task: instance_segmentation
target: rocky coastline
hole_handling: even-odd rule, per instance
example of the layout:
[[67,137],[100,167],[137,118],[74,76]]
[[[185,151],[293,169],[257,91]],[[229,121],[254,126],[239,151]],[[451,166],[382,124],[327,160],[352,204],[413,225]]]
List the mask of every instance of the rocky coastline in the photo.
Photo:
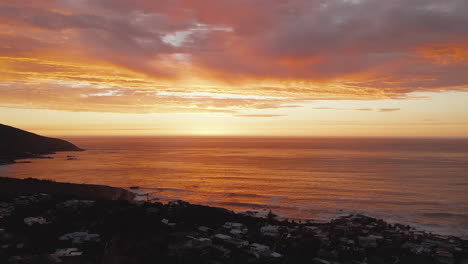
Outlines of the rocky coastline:
[[272,213],[266,218],[254,217],[220,208],[197,205],[182,201],[175,201],[165,204],[156,202],[134,201],[131,191],[104,186],[60,183],[30,179],[23,180],[0,178],[0,263],[291,263],[335,264],[344,263],[468,263],[468,241],[457,237],[436,235],[416,230],[408,226],[387,223],[382,220],[360,215],[351,215],[335,219],[327,223],[297,223],[293,221],[278,221]]

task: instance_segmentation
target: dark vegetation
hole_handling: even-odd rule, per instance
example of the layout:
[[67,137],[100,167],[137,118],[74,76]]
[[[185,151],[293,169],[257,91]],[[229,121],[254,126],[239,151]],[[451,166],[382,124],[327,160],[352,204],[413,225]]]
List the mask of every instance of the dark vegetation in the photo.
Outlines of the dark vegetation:
[[[21,195],[11,193],[0,196],[0,263],[175,263],[306,263],[310,264],[349,263],[466,263],[468,252],[468,241],[456,237],[440,236],[415,230],[407,226],[387,223],[381,220],[359,215],[343,217],[324,224],[298,223],[276,220],[272,213],[266,218],[259,218],[233,212],[225,209],[191,204],[181,201],[175,201],[167,204],[138,201],[87,198],[68,191],[52,194],[31,194],[27,191],[18,191]],[[28,179],[24,181],[26,185],[37,184],[59,184]]]

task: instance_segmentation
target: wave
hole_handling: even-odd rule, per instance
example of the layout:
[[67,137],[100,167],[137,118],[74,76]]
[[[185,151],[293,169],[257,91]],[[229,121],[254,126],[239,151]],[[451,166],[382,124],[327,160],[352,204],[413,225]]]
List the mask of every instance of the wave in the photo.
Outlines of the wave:
[[182,192],[186,192],[190,190],[175,188],[163,188],[147,187],[142,187],[141,189],[148,190],[163,191],[167,191]]
[[266,209],[277,209],[281,208],[280,206],[270,205],[265,204],[247,203],[226,202],[225,202],[213,202],[210,204],[215,204],[217,205],[224,206],[241,207],[250,208],[257,209],[255,208]]
[[270,196],[258,195],[259,194],[245,193],[227,193],[224,195],[231,197],[239,197],[256,198],[263,198],[267,199],[271,197]]
[[430,217],[447,218],[460,218],[468,220],[468,215],[457,214],[453,213],[424,213],[420,215],[422,215],[426,217]]

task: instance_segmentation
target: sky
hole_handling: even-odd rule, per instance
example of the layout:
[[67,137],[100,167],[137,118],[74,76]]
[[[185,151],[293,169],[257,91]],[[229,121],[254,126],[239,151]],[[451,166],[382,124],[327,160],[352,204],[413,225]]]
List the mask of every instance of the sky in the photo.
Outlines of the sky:
[[372,136],[425,137],[468,137],[468,1],[464,0],[319,0],[160,0],[156,1],[132,0],[0,0],[0,123],[6,124],[46,135],[236,135],[275,136]]

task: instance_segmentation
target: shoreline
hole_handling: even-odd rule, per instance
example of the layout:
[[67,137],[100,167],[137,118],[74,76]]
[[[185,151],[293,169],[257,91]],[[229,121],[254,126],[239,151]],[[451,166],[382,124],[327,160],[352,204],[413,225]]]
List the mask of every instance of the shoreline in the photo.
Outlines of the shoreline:
[[31,161],[22,161],[20,160],[39,159],[54,159],[53,155],[57,154],[57,152],[78,152],[85,151],[84,149],[80,149],[78,150],[71,150],[57,151],[41,153],[30,153],[8,154],[0,154],[0,166],[4,165],[8,165],[20,163],[31,163]]
[[57,263],[58,259],[64,263],[147,263],[159,259],[163,263],[392,263],[465,263],[468,259],[468,241],[454,236],[443,236],[417,230],[401,224],[389,224],[383,220],[361,215],[351,215],[337,218],[325,223],[301,223],[277,219],[272,213],[263,218],[236,213],[223,208],[197,205],[182,201],[174,201],[167,203],[135,201],[135,194],[125,189],[99,185],[61,183],[43,180],[0,178],[0,263]]
[[[362,170],[367,172],[367,168],[372,168],[370,174],[364,177],[353,175],[356,173],[335,173],[333,168],[324,174],[314,172],[315,168],[305,164],[301,166],[303,157],[298,160],[279,160],[278,168],[288,167],[290,162],[301,162],[290,171],[265,168],[265,173],[254,173],[256,165],[247,160],[241,164],[248,164],[247,179],[237,173],[242,167],[230,163],[231,157],[220,161],[220,166],[206,175],[215,178],[205,183],[203,167],[187,167],[198,185],[197,190],[185,183],[183,170],[174,170],[166,164],[152,161],[166,159],[165,155],[145,151],[152,143],[142,139],[125,143],[115,141],[75,141],[76,145],[91,150],[81,153],[56,153],[51,160],[29,160],[34,164],[17,164],[5,169],[3,175],[19,178],[32,177],[68,182],[101,184],[125,188],[131,185],[138,185],[142,187],[155,188],[154,194],[164,200],[180,199],[206,205],[222,207],[232,210],[261,210],[265,207],[288,219],[319,219],[327,221],[339,215],[344,215],[340,211],[347,213],[359,213],[400,223],[409,224],[420,229],[440,234],[461,236],[468,239],[467,215],[455,207],[464,208],[464,201],[459,198],[465,196],[462,184],[452,186],[444,192],[437,184],[438,177],[431,169],[427,170],[410,160],[408,170],[400,171],[387,175],[384,170],[386,162],[379,162]],[[282,179],[302,170],[311,171],[306,174],[301,174],[294,183],[299,182],[307,183],[307,187],[296,184],[292,187],[283,186]],[[416,176],[420,173],[431,173],[430,184],[422,183]],[[171,150],[178,151],[180,147],[163,141],[153,146],[168,146]],[[402,174],[404,181],[412,185],[411,189],[399,188]],[[336,161],[318,158],[326,163],[317,164],[317,169],[329,163],[336,164]],[[185,166],[186,161],[177,159],[176,154],[174,167]],[[246,184],[244,189],[238,192],[230,187],[230,183],[240,186]],[[227,178],[228,188],[223,187],[224,183],[217,180],[219,175]],[[329,188],[333,177],[339,177],[338,186]],[[66,155],[76,155],[79,161],[67,161]],[[201,157],[212,157],[209,151],[200,151]],[[451,180],[457,180],[464,175],[455,172]],[[367,153],[365,158],[358,157],[356,161],[368,162]],[[374,190],[374,181],[384,193]],[[256,191],[255,185],[268,187]],[[147,178],[145,174],[153,174],[156,179]],[[385,189],[383,182],[391,184],[389,189]],[[401,158],[392,154],[388,159]],[[212,163],[209,159],[202,158],[203,162]],[[452,167],[461,169],[464,163]],[[173,177],[180,177],[181,181],[174,181]],[[113,168],[114,161],[120,168]],[[354,164],[345,170],[353,170]],[[351,193],[346,189],[353,185]],[[215,188],[207,188],[211,183]],[[439,197],[443,197],[444,201],[439,201]],[[123,175],[126,180],[119,180]],[[328,173],[334,176],[329,179]],[[270,174],[275,176],[270,180]],[[281,187],[281,192],[275,191]]]
[[136,195],[122,188],[112,187],[103,185],[85,184],[79,184],[58,182],[50,180],[43,180],[32,178],[20,179],[4,177],[0,177],[0,194],[3,196],[20,196],[29,195],[37,193],[46,193],[58,197],[72,197],[82,199],[101,200],[99,199],[110,200],[121,200],[132,201]]
[[[246,207],[240,208],[236,206],[233,208],[217,202],[201,202],[202,205],[225,208],[232,211],[249,215],[255,217],[266,217],[269,211],[271,211],[281,220],[292,221],[306,223],[326,223],[337,218],[354,214],[364,215],[378,219],[384,219],[387,223],[396,224],[408,225],[417,230],[429,233],[447,236],[455,236],[464,239],[468,239],[468,230],[465,228],[455,228],[449,225],[440,225],[428,223],[423,223],[415,221],[411,221],[398,216],[399,215],[376,213],[371,211],[361,210],[348,210],[345,208],[337,209],[332,212],[328,212],[320,217],[295,217],[281,211],[281,206],[275,205],[272,206],[266,205],[258,207]],[[136,194],[136,199],[166,203],[178,199],[177,196],[159,196],[153,192],[154,188],[138,186],[138,189],[125,188],[128,190]]]
[[3,165],[7,165],[21,163],[30,163],[30,161],[18,161],[16,160],[35,159],[51,159],[54,157],[46,156],[43,155],[48,155],[57,154],[55,153],[50,153],[46,154],[40,154],[42,155],[36,154],[24,154],[17,156],[19,155],[6,155],[0,156],[0,166]]

